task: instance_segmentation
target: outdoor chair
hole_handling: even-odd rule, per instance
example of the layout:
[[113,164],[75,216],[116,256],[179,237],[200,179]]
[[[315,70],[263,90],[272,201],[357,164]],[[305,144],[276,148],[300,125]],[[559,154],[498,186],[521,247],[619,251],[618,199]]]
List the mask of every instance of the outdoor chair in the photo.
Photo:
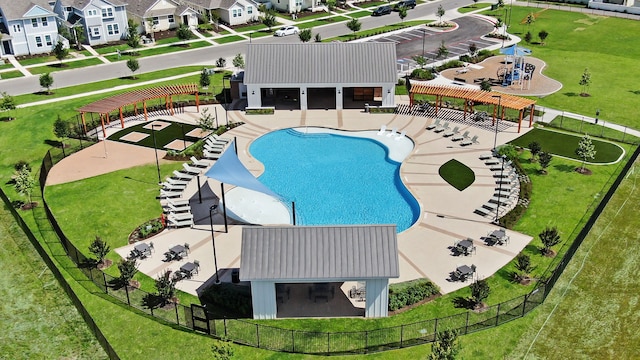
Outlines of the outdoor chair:
[[189,164],[183,163],[183,168],[185,172],[196,175],[201,173],[202,169],[197,168],[187,165]]
[[174,198],[178,198],[182,196],[182,191],[172,191],[161,189],[160,190],[160,198],[163,199]]
[[476,135],[474,135],[471,139],[465,140],[460,143],[460,146],[465,146],[478,143],[477,138],[479,137]]
[[450,137],[455,135],[458,134],[459,130],[459,127],[457,126],[450,130],[443,133],[443,137]]
[[380,129],[377,133],[378,136],[382,136],[386,131],[387,130],[387,126],[386,125],[382,125]]
[[455,142],[456,141],[460,141],[466,138],[468,138],[469,134],[469,131],[465,131],[464,134],[460,135],[459,133],[455,135],[450,139]]
[[225,147],[227,143],[219,142],[218,141],[207,138],[205,141],[205,145],[210,147],[213,148],[221,148],[221,149]]
[[190,247],[188,243],[185,243],[184,246],[186,250],[186,254],[188,255],[190,251]]
[[232,140],[230,139],[221,137],[213,133],[207,137],[207,139],[211,139],[220,142],[228,143]]
[[492,158],[493,156],[493,154],[491,153],[484,153],[479,156],[480,161],[481,160],[487,160]]
[[183,184],[178,185],[175,185],[165,182],[163,184],[162,182],[163,189],[170,191],[183,191],[186,187],[186,185],[181,185]]
[[198,167],[206,168],[210,165],[209,162],[195,158],[195,156],[191,156],[190,159],[192,163],[193,166]]
[[215,152],[210,152],[205,149],[204,151],[203,149],[203,157],[208,160],[216,160],[220,158],[221,153]]
[[387,135],[386,133],[386,137],[391,137],[397,135],[397,129],[395,126]]
[[449,122],[445,122],[442,126],[440,126],[433,130],[436,134],[437,133],[443,132],[449,129]]
[[182,180],[171,178],[172,177],[167,177],[165,180],[165,182],[170,184],[173,185],[185,185],[185,186],[190,182],[186,180]]
[[224,151],[224,147],[207,144],[205,143],[203,147],[206,150],[210,152],[217,153],[221,153]]
[[400,134],[395,137],[394,140],[398,141],[406,136],[406,130],[403,130]]
[[200,264],[199,260],[194,260],[193,263],[195,264],[196,268],[195,270],[196,274],[199,272]]
[[154,243],[152,241],[149,243],[149,247],[151,251],[151,252],[155,252]]
[[178,179],[184,179],[189,180],[194,179],[192,178],[196,176],[185,172],[174,170],[173,173],[175,178]]
[[431,130],[437,128],[440,124],[441,119],[436,119],[434,123],[431,124],[426,127],[427,130]]

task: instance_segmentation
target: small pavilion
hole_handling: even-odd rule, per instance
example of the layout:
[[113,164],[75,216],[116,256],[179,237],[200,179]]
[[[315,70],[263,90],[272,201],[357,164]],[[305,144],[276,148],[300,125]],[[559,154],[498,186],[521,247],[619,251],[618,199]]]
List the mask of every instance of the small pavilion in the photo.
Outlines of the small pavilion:
[[[518,132],[520,132],[525,110],[530,108],[529,121],[529,126],[532,127],[535,104],[535,100],[531,100],[526,98],[493,91],[487,91],[464,87],[457,87],[445,85],[420,85],[412,84],[409,92],[410,98],[410,105],[413,106],[414,102],[414,97],[416,94],[433,95],[436,97],[435,108],[436,117],[440,107],[442,107],[442,99],[446,97],[453,98],[464,99],[464,113],[463,117],[466,119],[467,112],[473,113],[473,108],[475,103],[491,104],[493,108],[492,124],[495,124],[496,116],[499,116],[500,120],[504,120],[504,108],[514,109],[519,111],[518,124]],[[500,106],[500,114],[496,114]]]
[[137,90],[125,93],[102,99],[86,105],[78,109],[81,114],[82,122],[86,132],[86,124],[85,113],[99,113],[104,138],[106,137],[105,122],[110,125],[110,120],[109,113],[118,109],[122,128],[124,128],[124,120],[122,108],[128,105],[133,105],[135,115],[138,115],[138,103],[142,103],[142,108],[145,120],[148,120],[147,105],[147,101],[154,99],[165,98],[165,108],[169,111],[171,115],[174,115],[173,102],[172,96],[177,95],[195,95],[195,99],[197,111],[199,111],[198,84],[177,84]]

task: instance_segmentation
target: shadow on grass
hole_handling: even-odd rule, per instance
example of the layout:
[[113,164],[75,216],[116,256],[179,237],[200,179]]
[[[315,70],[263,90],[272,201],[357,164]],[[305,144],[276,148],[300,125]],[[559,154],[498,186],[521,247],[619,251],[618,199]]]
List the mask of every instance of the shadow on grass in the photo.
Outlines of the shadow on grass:
[[558,165],[554,165],[553,168],[561,172],[569,173],[575,171],[575,166],[565,164],[562,164]]
[[636,95],[640,95],[640,90],[629,90],[630,93],[632,93]]
[[473,309],[475,303],[468,298],[459,297],[455,297],[452,301],[455,308],[472,309]]
[[580,96],[580,94],[579,93],[571,92],[567,92],[562,94],[568,97],[573,97]]

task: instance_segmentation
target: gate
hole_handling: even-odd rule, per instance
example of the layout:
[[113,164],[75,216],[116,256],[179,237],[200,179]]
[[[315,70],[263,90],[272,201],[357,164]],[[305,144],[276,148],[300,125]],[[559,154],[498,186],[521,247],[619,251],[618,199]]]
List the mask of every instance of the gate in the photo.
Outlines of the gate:
[[205,307],[195,304],[191,304],[192,322],[194,330],[203,332],[210,335],[211,333],[210,325],[209,320],[207,315],[207,311]]

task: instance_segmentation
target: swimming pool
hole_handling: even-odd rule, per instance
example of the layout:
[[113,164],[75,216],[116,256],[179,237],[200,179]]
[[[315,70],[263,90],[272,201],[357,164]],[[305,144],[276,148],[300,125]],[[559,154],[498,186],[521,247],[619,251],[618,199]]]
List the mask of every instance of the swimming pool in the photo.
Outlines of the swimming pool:
[[398,233],[405,230],[418,220],[420,210],[417,202],[402,183],[399,174],[400,163],[389,159],[387,147],[380,142],[367,138],[339,135],[335,130],[330,133],[315,132],[307,133],[301,127],[300,131],[293,129],[284,129],[269,133],[255,140],[250,147],[251,154],[265,166],[265,171],[259,178],[261,182],[283,197],[285,201],[295,201],[297,224],[304,225],[370,224],[396,224]]

